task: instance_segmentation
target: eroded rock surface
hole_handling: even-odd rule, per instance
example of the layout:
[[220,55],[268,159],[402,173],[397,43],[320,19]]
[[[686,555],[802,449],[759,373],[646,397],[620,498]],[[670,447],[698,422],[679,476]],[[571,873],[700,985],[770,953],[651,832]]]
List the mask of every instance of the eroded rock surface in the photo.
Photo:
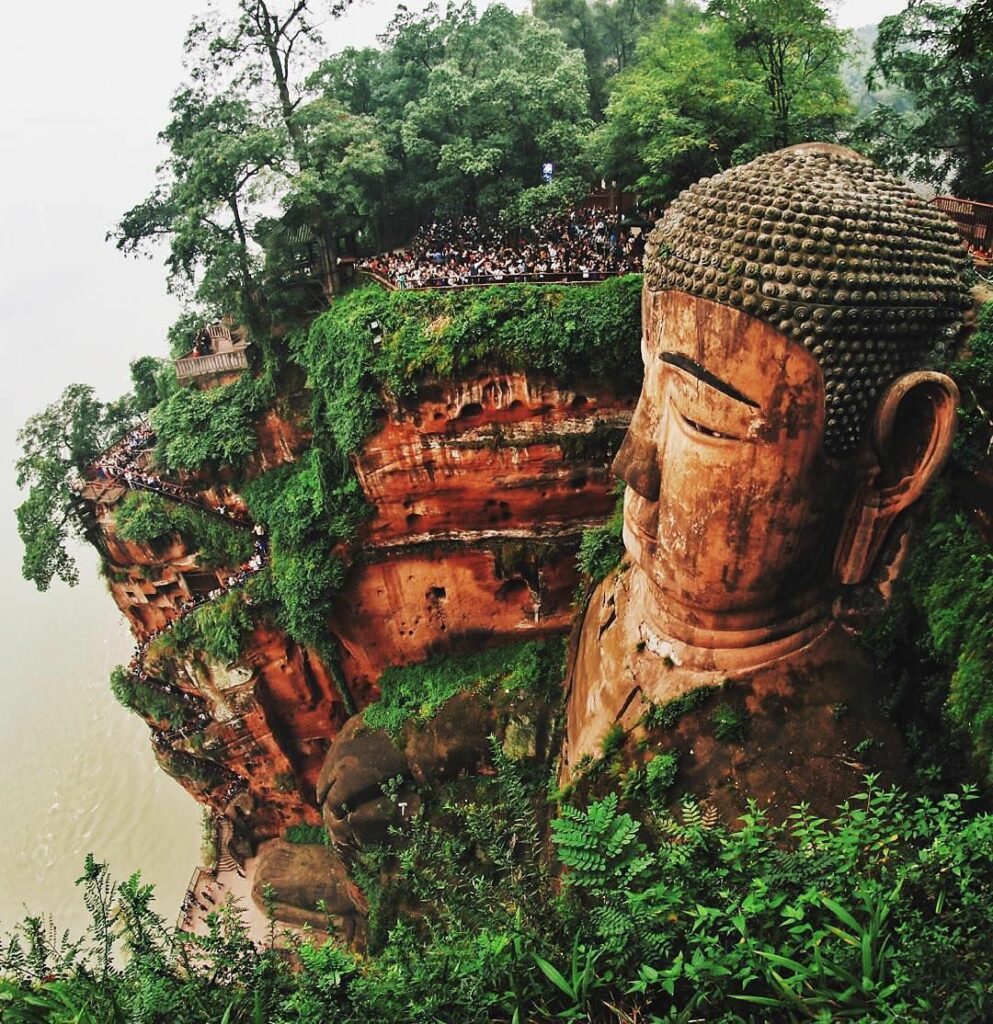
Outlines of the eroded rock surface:
[[[328,846],[313,844],[294,844],[281,840],[271,840],[262,845],[259,852],[252,892],[253,899],[260,909],[266,910],[265,888],[271,887],[274,913],[277,920],[300,927],[308,925],[319,931],[328,931],[329,921],[338,937],[346,942],[353,942],[356,936],[357,905],[363,907],[361,895],[351,882],[336,852]],[[324,910],[319,909],[318,903],[323,904]]]
[[[222,665],[202,656],[150,665],[203,719],[177,730],[151,719],[157,758],[191,793],[233,821],[241,848],[280,835],[289,824],[319,822],[318,779],[327,754],[349,717],[347,706],[360,709],[378,697],[377,680],[385,667],[420,661],[435,653],[565,632],[569,627],[577,578],[575,556],[584,527],[604,521],[615,502],[609,463],[630,417],[633,396],[614,396],[602,383],[568,390],[527,374],[481,370],[469,381],[425,384],[413,400],[390,406],[389,415],[355,460],[356,471],[374,514],[345,555],[352,564],[330,626],[340,652],[340,665],[328,665],[272,627],[256,623],[236,664]],[[214,590],[230,570],[205,570],[178,539],[155,545],[127,543],[115,534],[112,503],[93,508],[97,539],[111,566],[110,591],[140,641],[174,621],[183,602]],[[288,420],[270,412],[258,426],[260,447],[253,472],[297,459],[308,443],[301,400]],[[244,504],[221,473],[217,479],[190,477],[184,481],[203,502],[244,513]],[[435,756],[430,750],[412,752],[411,770]],[[366,788],[361,770],[348,785],[353,798]]]

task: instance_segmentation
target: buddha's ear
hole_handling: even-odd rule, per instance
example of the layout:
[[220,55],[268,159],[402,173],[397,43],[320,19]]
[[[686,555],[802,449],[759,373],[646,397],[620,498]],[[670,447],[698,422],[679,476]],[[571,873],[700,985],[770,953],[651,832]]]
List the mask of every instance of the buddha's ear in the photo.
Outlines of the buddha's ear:
[[891,384],[878,404],[871,428],[870,466],[863,485],[854,498],[835,556],[835,574],[842,584],[857,584],[867,578],[894,521],[900,513],[918,500],[943,467],[950,451],[957,424],[958,389],[953,380],[945,374],[931,371],[915,371],[902,376]]

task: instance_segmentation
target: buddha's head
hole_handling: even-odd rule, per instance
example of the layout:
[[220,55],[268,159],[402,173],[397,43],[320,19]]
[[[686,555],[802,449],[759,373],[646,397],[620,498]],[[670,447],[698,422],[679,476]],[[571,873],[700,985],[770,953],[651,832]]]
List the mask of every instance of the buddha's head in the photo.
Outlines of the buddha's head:
[[690,642],[748,646],[824,607],[835,584],[865,580],[895,518],[919,497],[945,461],[954,434],[957,391],[952,380],[937,370],[971,303],[962,277],[968,260],[954,227],[903,183],[847,149],[809,144],[774,153],[696,184],[677,198],[648,240],[643,308],[644,387],[628,434],[615,462],[615,471],[626,483],[624,543],[650,585],[672,634]]

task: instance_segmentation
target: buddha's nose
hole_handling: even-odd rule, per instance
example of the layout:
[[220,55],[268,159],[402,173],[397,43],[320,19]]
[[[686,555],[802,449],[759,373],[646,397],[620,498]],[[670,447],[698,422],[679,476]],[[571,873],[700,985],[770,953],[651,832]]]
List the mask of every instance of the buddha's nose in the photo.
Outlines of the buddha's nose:
[[660,488],[660,476],[657,447],[649,435],[637,429],[638,419],[637,413],[613,462],[613,472],[638,494],[649,501],[658,501]]

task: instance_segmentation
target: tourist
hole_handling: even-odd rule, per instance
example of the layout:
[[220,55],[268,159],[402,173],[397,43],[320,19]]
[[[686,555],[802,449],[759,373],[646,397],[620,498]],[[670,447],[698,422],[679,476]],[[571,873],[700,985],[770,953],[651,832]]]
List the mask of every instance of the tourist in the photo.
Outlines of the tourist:
[[408,248],[368,258],[361,265],[399,288],[448,287],[516,281],[559,281],[592,280],[640,270],[644,239],[643,231],[609,224],[604,211],[593,208],[545,218],[525,231],[504,235],[481,225],[476,218],[465,218],[458,222],[436,222],[418,231]]

